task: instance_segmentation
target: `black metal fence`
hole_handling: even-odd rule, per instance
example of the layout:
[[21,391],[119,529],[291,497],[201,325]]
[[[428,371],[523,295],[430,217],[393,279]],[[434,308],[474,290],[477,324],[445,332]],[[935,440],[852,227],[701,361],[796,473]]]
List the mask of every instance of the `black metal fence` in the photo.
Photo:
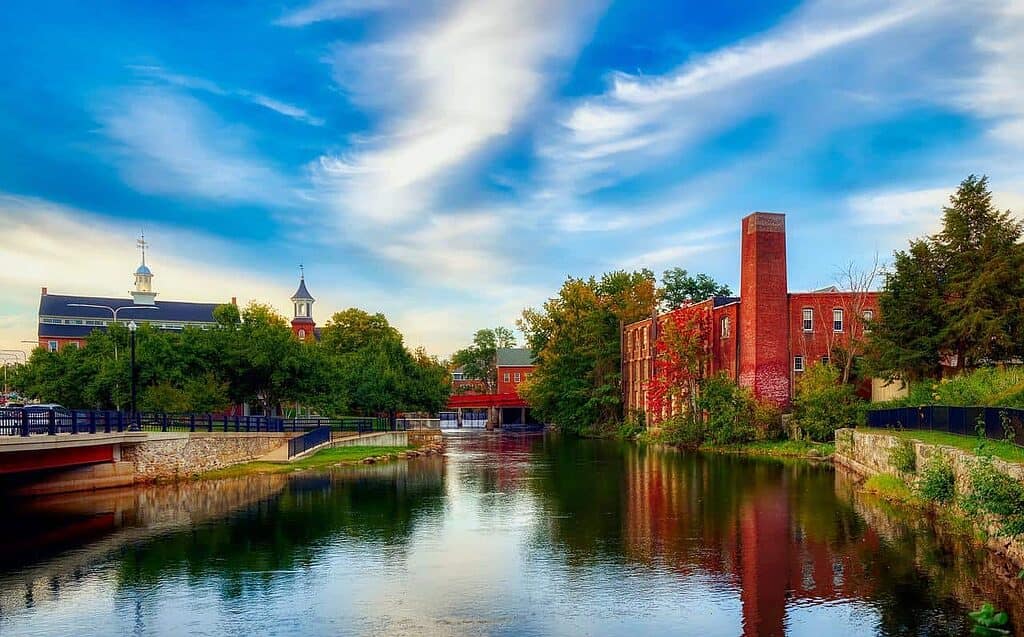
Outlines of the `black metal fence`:
[[187,432],[300,432],[326,427],[330,430],[362,433],[403,430],[406,426],[405,420],[399,419],[392,423],[385,417],[348,417],[336,418],[312,417],[286,417],[251,415],[138,413],[134,419],[129,412],[114,411],[50,409],[29,407],[0,409],[0,435],[15,436],[106,433],[132,431]]
[[972,436],[982,433],[985,437],[995,440],[1005,440],[1024,447],[1024,409],[999,407],[976,407],[924,406],[868,410],[867,415],[868,426],[879,428],[899,428],[911,430],[930,430]]
[[291,458],[313,448],[329,441],[332,435],[332,429],[328,426],[320,426],[299,436],[290,439],[288,443],[288,458]]

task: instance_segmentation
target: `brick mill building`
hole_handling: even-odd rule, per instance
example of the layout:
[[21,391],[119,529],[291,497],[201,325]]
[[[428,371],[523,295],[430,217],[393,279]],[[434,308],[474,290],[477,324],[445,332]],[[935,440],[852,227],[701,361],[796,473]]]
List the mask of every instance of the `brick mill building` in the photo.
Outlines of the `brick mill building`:
[[[756,397],[783,408],[789,405],[796,379],[814,362],[828,362],[833,352],[862,337],[877,312],[877,292],[843,292],[833,287],[810,292],[789,293],[787,281],[786,238],[785,214],[754,212],[742,220],[740,296],[710,298],[674,311],[624,326],[622,333],[624,402],[627,410],[648,411],[648,391],[658,372],[656,344],[670,321],[681,312],[699,312],[708,319],[705,334],[709,363],[708,376],[723,373],[743,386],[751,388]],[[677,405],[669,405],[666,411],[677,412]]]

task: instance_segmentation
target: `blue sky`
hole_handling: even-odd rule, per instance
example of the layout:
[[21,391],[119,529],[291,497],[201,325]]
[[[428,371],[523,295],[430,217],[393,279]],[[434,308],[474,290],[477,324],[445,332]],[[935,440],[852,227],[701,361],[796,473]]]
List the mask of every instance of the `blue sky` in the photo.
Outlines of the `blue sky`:
[[752,210],[787,212],[791,289],[832,284],[836,270],[850,261],[865,263],[936,227],[940,206],[964,175],[989,173],[999,204],[1024,211],[1024,6],[1019,2],[742,2],[497,0],[472,2],[372,0],[274,2],[25,2],[8,4],[0,28],[0,229],[0,349],[34,338],[39,290],[126,296],[137,259],[133,238],[145,228],[159,298],[218,301],[258,299],[286,310],[302,262],[320,324],[335,310],[353,306],[386,313],[414,345],[446,356],[481,326],[512,325],[523,307],[540,304],[569,275],[588,275],[619,268],[680,266],[738,284],[739,219]]

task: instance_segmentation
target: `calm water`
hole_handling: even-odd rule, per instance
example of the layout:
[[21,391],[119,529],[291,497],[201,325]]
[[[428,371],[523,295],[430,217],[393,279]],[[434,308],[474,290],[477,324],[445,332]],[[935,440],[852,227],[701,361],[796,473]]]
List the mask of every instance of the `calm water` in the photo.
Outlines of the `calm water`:
[[0,635],[732,635],[960,635],[968,631],[966,612],[988,599],[1024,618],[1016,572],[955,534],[937,534],[921,516],[908,516],[853,493],[849,478],[827,466],[676,453],[603,442],[478,434],[450,437],[448,457],[289,476],[270,476],[88,494],[4,505],[5,521],[0,532]]

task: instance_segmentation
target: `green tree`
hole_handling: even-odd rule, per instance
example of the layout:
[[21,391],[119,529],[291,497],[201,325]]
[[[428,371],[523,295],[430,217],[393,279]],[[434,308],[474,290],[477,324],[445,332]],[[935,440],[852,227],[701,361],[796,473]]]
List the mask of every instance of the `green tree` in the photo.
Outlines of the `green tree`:
[[520,391],[538,416],[571,431],[617,422],[622,419],[620,334],[622,325],[650,316],[655,310],[655,293],[653,277],[648,271],[632,272],[619,271],[606,274],[599,279],[568,278],[557,295],[549,300],[539,309],[526,309],[518,323],[539,365],[528,382],[520,386]]
[[401,342],[402,338],[398,330],[391,326],[382,313],[371,314],[357,307],[335,313],[322,329],[320,344],[338,355],[357,351],[371,344],[386,340]]
[[516,347],[516,341],[514,335],[510,329],[503,327],[499,327],[492,329],[488,328],[479,330],[474,334],[472,345],[454,352],[451,363],[455,366],[463,366],[465,377],[482,382],[488,393],[495,393],[497,389],[497,371],[496,362],[498,349]]
[[672,310],[693,303],[700,302],[715,296],[730,296],[732,292],[729,286],[719,283],[707,274],[701,273],[692,276],[683,268],[676,267],[664,271],[662,277],[662,283],[659,293],[659,299],[664,310]]
[[829,364],[815,363],[809,367],[798,377],[793,405],[793,415],[796,423],[807,436],[816,441],[828,442],[834,440],[834,433],[837,428],[858,426],[862,423],[864,411],[863,401],[856,396],[853,386],[840,382],[841,374],[835,366]]

